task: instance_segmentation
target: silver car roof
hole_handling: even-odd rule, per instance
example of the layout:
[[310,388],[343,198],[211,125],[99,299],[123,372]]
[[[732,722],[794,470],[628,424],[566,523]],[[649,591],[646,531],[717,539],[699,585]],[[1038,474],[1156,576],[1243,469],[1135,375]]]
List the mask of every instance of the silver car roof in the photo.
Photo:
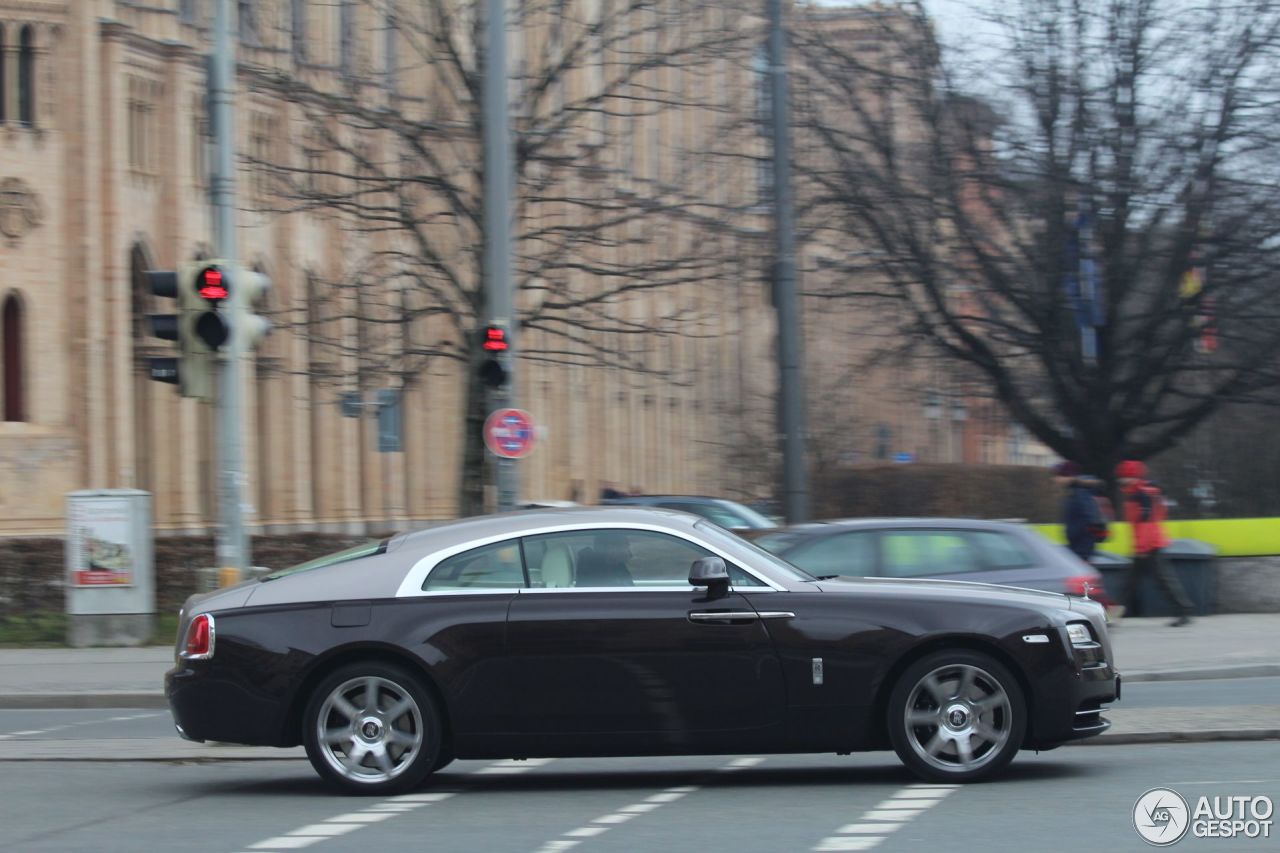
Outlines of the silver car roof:
[[387,553],[402,550],[420,556],[476,540],[505,535],[520,535],[535,527],[583,524],[633,523],[639,521],[684,530],[690,528],[702,518],[686,512],[642,506],[585,507],[543,508],[467,518],[443,523],[426,528],[397,535],[388,542]]
[[388,540],[385,552],[359,559],[359,571],[353,571],[356,561],[340,563],[283,576],[254,585],[243,605],[257,606],[327,599],[387,598],[395,596],[410,569],[424,557],[473,544],[579,526],[644,525],[689,533],[702,518],[685,512],[639,506],[609,506],[541,509],[467,518],[397,535]]

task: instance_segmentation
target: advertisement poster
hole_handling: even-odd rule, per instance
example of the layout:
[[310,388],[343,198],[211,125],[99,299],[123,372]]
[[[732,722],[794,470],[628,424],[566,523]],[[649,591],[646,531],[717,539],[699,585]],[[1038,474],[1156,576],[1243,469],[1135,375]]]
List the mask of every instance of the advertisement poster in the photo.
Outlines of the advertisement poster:
[[94,500],[77,503],[74,509],[72,546],[75,550],[72,566],[72,584],[77,587],[92,586],[129,586],[133,584],[134,563],[130,547],[130,525],[129,504],[127,500]]

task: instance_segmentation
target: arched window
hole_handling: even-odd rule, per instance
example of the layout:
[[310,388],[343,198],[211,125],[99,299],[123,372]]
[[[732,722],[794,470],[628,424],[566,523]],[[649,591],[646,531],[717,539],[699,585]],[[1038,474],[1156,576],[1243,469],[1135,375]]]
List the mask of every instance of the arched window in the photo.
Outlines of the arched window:
[[35,126],[35,41],[33,28],[28,24],[22,28],[19,40],[18,86],[18,117],[21,124],[28,127]]
[[6,107],[6,95],[7,91],[6,80],[6,73],[7,59],[5,33],[5,27],[0,23],[0,124],[4,124],[7,118]]
[[4,422],[26,421],[23,356],[24,352],[22,306],[16,294],[11,294],[5,298],[0,314],[0,345],[3,349],[3,406]]

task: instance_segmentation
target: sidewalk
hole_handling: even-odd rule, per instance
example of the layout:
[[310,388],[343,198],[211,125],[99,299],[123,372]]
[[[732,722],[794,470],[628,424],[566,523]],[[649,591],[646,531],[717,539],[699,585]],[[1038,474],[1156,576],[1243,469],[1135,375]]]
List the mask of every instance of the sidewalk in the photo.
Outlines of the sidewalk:
[[[1168,628],[1166,619],[1128,619],[1112,627],[1112,638],[1118,665],[1126,683],[1280,675],[1280,613],[1206,616],[1183,628]],[[164,708],[163,673],[174,664],[172,647],[95,649],[0,649],[0,708]],[[1125,709],[1122,700],[1108,714],[1114,729],[1088,743],[1280,738],[1280,708],[1254,705],[1156,709]]]

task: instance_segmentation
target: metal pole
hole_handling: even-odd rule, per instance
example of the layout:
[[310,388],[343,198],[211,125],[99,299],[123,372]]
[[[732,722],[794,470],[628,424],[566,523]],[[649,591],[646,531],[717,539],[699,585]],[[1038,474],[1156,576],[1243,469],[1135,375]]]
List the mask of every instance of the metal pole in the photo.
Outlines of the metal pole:
[[[506,386],[489,392],[489,411],[509,406],[514,397],[515,346],[518,339],[513,301],[511,274],[511,242],[510,227],[513,172],[508,115],[506,59],[506,23],[505,0],[486,0],[485,59],[482,100],[483,104],[484,282],[488,321],[507,327],[509,347],[501,357],[509,378]],[[496,461],[497,508],[499,512],[513,509],[519,493],[519,475],[516,460],[500,459]]]
[[809,502],[805,450],[804,396],[799,314],[796,290],[796,270],[794,236],[794,217],[791,192],[788,88],[781,0],[768,0],[774,179],[774,211],[776,248],[774,298],[778,327],[778,347],[784,476],[784,511],[787,521],[792,524],[809,520]]
[[[241,501],[244,482],[242,433],[243,361],[243,319],[246,306],[240,288],[235,286],[236,268],[228,271],[232,284],[228,307],[231,333],[224,359],[219,360],[219,388],[214,400],[216,447],[219,476],[218,505],[217,556],[219,568],[243,571],[250,565],[249,543],[244,530]],[[214,170],[211,181],[216,253],[218,257],[234,263],[236,259],[235,149],[233,119],[233,98],[235,55],[231,34],[232,18],[232,0],[217,0],[215,14],[215,39],[209,79],[215,135]]]

